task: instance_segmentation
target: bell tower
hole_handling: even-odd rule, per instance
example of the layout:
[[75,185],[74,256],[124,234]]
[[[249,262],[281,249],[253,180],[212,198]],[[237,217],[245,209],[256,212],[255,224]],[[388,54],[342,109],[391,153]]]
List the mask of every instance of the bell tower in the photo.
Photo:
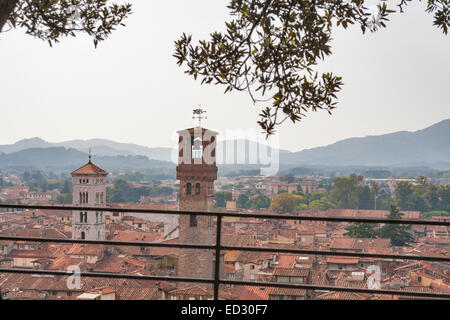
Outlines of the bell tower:
[[[91,156],[89,153],[89,162],[80,168],[72,172],[73,182],[73,205],[84,207],[105,207],[106,203],[106,177],[108,173],[91,162]],[[105,240],[105,216],[103,211],[77,211],[72,211],[72,238],[79,240]]]
[[[216,138],[218,133],[199,126],[179,131],[178,165],[176,169],[176,173],[180,188],[179,209],[183,211],[214,211],[214,182],[217,178],[216,153]],[[215,217],[200,215],[179,215],[179,237],[180,243],[191,244],[215,244]],[[212,250],[184,249],[178,264],[178,273],[179,277],[213,278],[213,264],[214,256]],[[189,283],[180,283],[180,286],[189,286]]]

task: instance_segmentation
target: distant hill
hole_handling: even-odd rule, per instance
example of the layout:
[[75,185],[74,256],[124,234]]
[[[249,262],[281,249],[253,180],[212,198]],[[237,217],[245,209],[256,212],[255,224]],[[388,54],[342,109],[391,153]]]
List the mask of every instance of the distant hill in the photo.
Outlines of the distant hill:
[[[285,170],[290,168],[307,167],[340,167],[365,166],[429,167],[441,170],[450,170],[450,118],[423,129],[413,132],[402,131],[383,135],[345,139],[326,146],[294,152],[279,149],[280,161],[280,169]],[[85,161],[88,148],[92,148],[94,156],[105,164],[115,169],[130,168],[135,171],[141,168],[167,168],[175,165],[171,162],[173,148],[151,148],[134,144],[117,142],[104,139],[74,140],[56,143],[47,142],[39,138],[23,139],[11,145],[0,145],[0,168],[7,166],[30,165],[39,165],[44,164],[49,167],[67,168]],[[227,150],[227,141],[218,141],[217,158],[222,159]],[[226,165],[227,170],[254,169],[259,166],[234,165],[230,167]],[[248,142],[246,149],[255,150],[261,145],[254,142]],[[237,145],[244,140],[237,140]],[[246,160],[249,158],[247,150]],[[243,156],[241,151],[238,156]]]
[[[37,138],[24,139],[10,145],[0,145],[0,153],[5,153],[7,154],[32,148],[63,147],[69,149],[75,149],[82,152],[87,153],[90,147],[94,156],[118,156],[139,155],[148,157],[150,159],[164,161],[172,161],[172,156],[173,148],[151,148],[134,144],[122,143],[104,139],[74,140],[56,143],[52,143],[36,137]],[[227,141],[218,141],[217,154],[217,159],[223,159],[223,152],[226,152],[227,148]],[[243,142],[248,144],[246,145],[247,150],[256,150],[261,145],[253,141],[235,140],[236,146]],[[289,151],[279,150],[280,153],[289,153]],[[236,148],[235,150],[241,150]]]
[[122,143],[104,139],[74,140],[67,141],[56,143],[52,143],[36,137],[37,138],[24,139],[10,145],[0,145],[0,153],[10,153],[32,148],[40,148],[59,147],[70,148],[87,153],[89,148],[92,148],[94,154],[98,156],[115,156],[142,155],[154,160],[169,161],[172,150],[171,148],[150,148],[134,144]]
[[[30,170],[34,169],[47,170],[59,172],[71,172],[85,164],[88,159],[88,154],[72,148],[56,147],[49,147],[47,148],[30,148],[6,154],[0,154],[0,169]],[[109,172],[121,172],[142,171],[162,173],[170,172],[174,171],[175,165],[169,162],[150,159],[144,156],[138,155],[118,155],[114,156],[93,156],[93,162]]]
[[313,165],[320,166],[347,166],[351,165],[372,166],[397,166],[414,165],[445,166],[450,167],[450,119],[447,119],[424,129],[413,132],[402,131],[389,134],[346,139],[327,146],[304,150],[292,153],[285,153],[280,156],[280,162],[285,166]]

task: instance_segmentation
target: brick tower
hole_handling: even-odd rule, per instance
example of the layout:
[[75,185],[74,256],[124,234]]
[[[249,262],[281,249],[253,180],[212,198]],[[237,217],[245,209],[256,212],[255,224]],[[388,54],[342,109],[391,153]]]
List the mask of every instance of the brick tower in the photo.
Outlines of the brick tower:
[[[197,127],[179,131],[179,144],[178,165],[176,169],[177,178],[180,182],[180,188],[179,209],[186,211],[212,211],[214,207],[214,182],[217,178],[217,171],[215,150],[216,146],[216,137],[218,133],[201,127]],[[209,216],[179,215],[179,237],[180,243],[193,244],[215,244],[215,217]],[[178,264],[178,273],[179,277],[213,278],[214,255],[212,250],[184,249]],[[190,283],[180,283],[180,286],[190,286]]]
[[[104,207],[106,204],[106,177],[108,173],[91,162],[91,157],[89,154],[89,162],[80,168],[72,172],[73,182],[73,206],[96,207]],[[105,240],[105,217],[103,211],[72,211],[72,239],[101,240]]]

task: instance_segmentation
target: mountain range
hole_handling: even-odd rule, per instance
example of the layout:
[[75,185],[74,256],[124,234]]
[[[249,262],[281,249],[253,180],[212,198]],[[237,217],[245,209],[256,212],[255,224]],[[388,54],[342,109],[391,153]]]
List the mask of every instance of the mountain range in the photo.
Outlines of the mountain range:
[[[280,157],[279,162],[282,169],[317,166],[335,167],[354,166],[425,166],[441,170],[450,170],[450,118],[421,130],[412,132],[402,131],[382,135],[350,138],[325,146],[294,152],[283,150],[278,150]],[[121,143],[105,139],[73,140],[56,143],[48,142],[40,138],[22,139],[11,145],[0,145],[0,168],[21,167],[30,166],[40,168],[65,170],[81,164],[86,161],[88,149],[92,148],[96,161],[107,169],[124,171],[129,170],[149,169],[156,170],[165,169],[170,170],[174,168],[174,164],[171,160],[173,148],[152,148],[130,143]],[[217,149],[219,159],[226,149],[224,141],[219,141]],[[262,146],[254,142],[248,141],[247,150]]]
[[280,162],[286,165],[317,165],[340,166],[347,165],[384,166],[426,165],[435,167],[444,166],[450,167],[450,119],[447,119],[430,126],[424,129],[412,132],[402,131],[381,135],[345,139],[323,147],[314,148],[291,153],[285,153],[281,155]]

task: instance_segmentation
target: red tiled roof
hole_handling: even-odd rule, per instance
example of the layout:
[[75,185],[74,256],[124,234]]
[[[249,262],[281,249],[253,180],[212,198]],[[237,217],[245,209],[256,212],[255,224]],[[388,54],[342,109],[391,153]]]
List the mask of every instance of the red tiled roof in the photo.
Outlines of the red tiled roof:
[[[214,294],[212,289],[207,288],[199,286],[200,285],[196,285],[191,287],[185,288],[176,289],[168,293],[172,296],[180,295],[189,296],[201,296],[209,298],[212,298]],[[236,296],[230,293],[220,290],[219,291],[219,298],[221,298],[227,300],[232,300],[236,298]]]
[[269,289],[268,295],[274,295],[293,296],[306,296],[306,289],[285,288],[272,287]]
[[237,286],[234,288],[230,289],[231,292],[238,297],[239,300],[269,300],[269,295],[268,297],[269,288],[267,287],[251,286]]
[[363,293],[345,292],[329,292],[323,294],[316,297],[316,299],[321,300],[367,300],[372,297],[372,295]]
[[327,257],[327,263],[347,264],[356,264],[359,262],[359,258],[347,257]]
[[274,276],[299,277],[307,277],[310,271],[309,269],[285,268],[280,268],[276,267],[273,273]]
[[91,162],[88,162],[88,163],[76,170],[72,172],[72,175],[81,174],[96,174],[107,175],[108,173],[99,167],[95,165]]

